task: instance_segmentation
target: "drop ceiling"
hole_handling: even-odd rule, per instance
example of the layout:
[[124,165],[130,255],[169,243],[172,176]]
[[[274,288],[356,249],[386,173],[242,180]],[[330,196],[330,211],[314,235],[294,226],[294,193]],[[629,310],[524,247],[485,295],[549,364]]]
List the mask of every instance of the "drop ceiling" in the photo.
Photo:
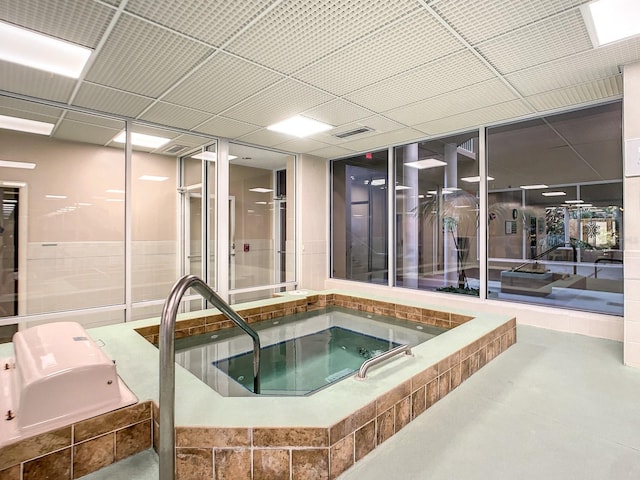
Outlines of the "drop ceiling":
[[[5,97],[0,98],[0,113],[56,123],[53,138],[102,143],[122,127],[110,121],[83,121],[80,114],[70,112],[64,106],[75,106],[188,131],[186,135],[171,134],[174,144],[196,145],[207,141],[199,135],[213,135],[261,146],[330,158],[551,111],[617,99],[622,95],[621,66],[640,60],[640,36],[594,49],[579,9],[584,0],[265,0],[261,1],[147,0],[3,0],[0,4],[0,20],[94,49],[88,65],[78,81],[0,61],[0,90],[57,103],[39,107]],[[334,129],[302,139],[267,130],[267,126],[298,113],[334,125]],[[352,137],[338,138],[335,134],[363,127],[373,129]]]

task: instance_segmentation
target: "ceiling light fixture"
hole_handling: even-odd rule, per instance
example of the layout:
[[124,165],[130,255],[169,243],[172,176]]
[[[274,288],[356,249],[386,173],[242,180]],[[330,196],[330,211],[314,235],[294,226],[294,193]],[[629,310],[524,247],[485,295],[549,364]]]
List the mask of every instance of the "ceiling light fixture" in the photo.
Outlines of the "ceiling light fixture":
[[395,190],[398,191],[403,190],[407,190],[411,188],[411,187],[403,185],[396,185]]
[[[480,181],[480,177],[478,176],[475,176],[471,177],[462,177],[461,180],[470,183],[479,183]],[[496,179],[495,178],[490,176],[487,176],[487,181],[491,181]]]
[[544,192],[543,191],[542,196],[548,197],[561,196],[566,196],[566,192],[562,191],[551,191],[549,192]]
[[116,189],[107,189],[106,192],[107,193],[124,194],[125,192],[124,190]]
[[69,198],[65,195],[60,195],[48,194],[44,196],[49,199],[64,199]]
[[[215,152],[210,152],[206,151],[208,152],[202,152],[195,155],[192,155],[191,158],[201,159],[204,160],[213,161],[217,160],[217,153]],[[229,155],[227,156],[228,160],[232,160],[238,158],[238,157],[233,155]]]
[[335,127],[334,126],[305,117],[298,115],[274,124],[267,127],[268,130],[274,131],[291,135],[301,138],[309,136],[313,134],[329,130]]
[[92,52],[91,49],[6,23],[0,21],[0,59],[10,62],[72,78],[79,78]]
[[369,183],[373,186],[379,186],[387,184],[385,179],[374,179]]
[[259,193],[264,193],[273,192],[273,189],[271,189],[260,187],[255,188],[249,189],[249,191]]
[[169,177],[163,176],[143,175],[139,177],[139,180],[148,181],[160,182],[168,180],[168,178]]
[[539,189],[549,188],[548,187],[548,185],[544,184],[534,184],[532,185],[520,185],[520,188],[524,190]]
[[563,203],[570,204],[580,204],[585,202],[582,200],[567,200]]
[[0,160],[0,167],[6,168],[29,169],[33,169],[37,166],[36,165],[35,163]]
[[23,182],[5,181],[0,182],[0,183],[2,186],[11,187],[25,187],[27,183]]
[[421,169],[433,168],[442,166],[446,165],[446,162],[441,161],[434,158],[429,158],[421,160],[405,163],[404,162],[404,166],[418,169],[423,170]]
[[[132,145],[137,146],[149,148],[159,148],[168,143],[171,140],[168,138],[133,132],[131,134],[131,141]],[[126,133],[124,130],[117,135],[117,136],[113,138],[113,141],[117,143],[126,143]]]
[[0,128],[5,129],[30,133],[45,135],[50,135],[54,127],[54,124],[50,123],[25,119],[23,118],[0,115]]
[[589,3],[581,7],[582,14],[593,44],[597,47],[640,34],[640,3],[636,0],[598,0]]

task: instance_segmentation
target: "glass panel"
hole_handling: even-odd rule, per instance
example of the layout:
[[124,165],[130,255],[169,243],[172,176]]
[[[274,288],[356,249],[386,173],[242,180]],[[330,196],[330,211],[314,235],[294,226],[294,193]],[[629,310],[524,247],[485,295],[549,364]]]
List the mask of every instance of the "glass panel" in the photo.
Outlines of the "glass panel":
[[56,108],[0,97],[0,112],[6,115],[49,123],[57,126],[49,136],[0,129],[0,143],[3,148],[3,160],[11,162],[0,168],[3,211],[1,227],[2,285],[1,316],[54,312],[124,303],[124,173],[125,159],[123,145],[112,140],[125,129],[123,122],[74,112],[65,112]]
[[622,177],[621,134],[621,104],[615,103],[561,115],[490,129],[488,136],[488,157],[489,175],[496,178],[489,185],[488,289],[490,298],[540,304],[619,315],[623,315]]
[[295,281],[295,215],[294,208],[295,156],[241,145],[230,144],[229,180],[229,291],[251,287],[276,284]]
[[331,162],[332,165],[332,277],[384,284],[388,283],[387,184],[388,151],[385,150]]
[[396,175],[396,285],[404,287],[478,295],[479,275],[477,231],[479,214],[478,187],[478,138],[477,131],[432,141],[412,144],[394,148]]

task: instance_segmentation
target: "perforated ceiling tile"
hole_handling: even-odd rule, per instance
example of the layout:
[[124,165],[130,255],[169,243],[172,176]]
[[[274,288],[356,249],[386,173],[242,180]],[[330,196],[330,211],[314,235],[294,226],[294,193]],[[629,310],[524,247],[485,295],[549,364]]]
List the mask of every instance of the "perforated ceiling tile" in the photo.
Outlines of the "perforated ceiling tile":
[[492,124],[527,115],[534,112],[521,100],[515,100],[475,110],[466,112],[417,125],[413,127],[430,135],[437,135],[486,124]]
[[386,27],[377,33],[355,42],[328,56],[296,73],[295,77],[301,79],[337,95],[342,95],[442,57],[464,48],[462,44],[426,11],[419,11],[400,21]]
[[119,20],[87,76],[88,80],[104,85],[156,98],[203,59],[211,50],[187,39],[139,20],[123,15]]
[[322,158],[329,159],[341,157],[349,155],[357,151],[355,150],[347,149],[340,146],[329,146],[320,149],[308,152],[308,154]]
[[210,118],[210,114],[192,109],[183,107],[176,105],[163,102],[158,102],[152,106],[147,112],[138,118],[149,121],[154,123],[186,129],[190,129]]
[[539,111],[545,111],[607,99],[621,96],[623,94],[622,75],[618,75],[598,80],[588,83],[547,92],[525,98]]
[[275,145],[278,149],[295,153],[306,153],[311,151],[320,149],[326,147],[326,144],[309,138],[297,138],[286,141],[280,144]]
[[578,54],[568,58],[562,59],[509,75],[505,77],[519,92],[526,96],[530,96],[543,92],[578,84],[586,83],[603,78],[613,76],[619,73],[619,66],[640,59],[640,36],[632,39]]
[[241,141],[257,145],[272,147],[276,145],[292,139],[292,136],[264,129],[261,129],[236,138]]
[[121,129],[111,129],[81,122],[69,120],[65,118],[58,127],[54,133],[54,138],[77,142],[104,145],[111,141],[111,139],[121,131]]
[[73,102],[74,105],[80,106],[103,112],[111,113],[129,117],[135,117],[152,103],[152,99],[100,86],[85,82],[84,81]]
[[284,78],[283,76],[256,65],[223,53],[216,55],[210,59],[187,79],[170,92],[164,99],[170,102],[213,113],[217,113],[243,100],[253,94]]
[[126,5],[126,10],[185,34],[211,44],[219,46],[251,21],[272,4],[275,0],[259,1],[199,0],[180,0],[168,2],[163,2],[156,0],[129,0]]
[[469,51],[462,51],[399,75],[385,80],[347,95],[344,98],[375,111],[383,111],[409,104],[486,80],[494,76],[490,69]]
[[409,128],[403,128],[396,131],[388,132],[357,140],[346,142],[340,145],[341,147],[354,150],[355,151],[362,151],[390,145],[400,144],[423,138],[424,138],[424,134],[420,131]]
[[541,20],[588,2],[590,0],[523,0],[513,1],[491,0],[439,0],[430,4],[438,14],[450,24],[471,44],[475,44]]
[[39,98],[61,102],[67,102],[75,84],[74,80],[69,78],[2,61],[0,61],[0,88],[12,92],[31,96]]
[[578,11],[571,11],[547,20],[541,21],[488,41],[477,46],[478,51],[502,74],[506,74],[526,68],[592,49],[592,44],[581,15]]
[[200,132],[220,137],[232,138],[236,138],[262,128],[256,126],[224,117],[215,117],[194,128],[194,130]]
[[331,52],[348,44],[419,8],[414,0],[397,0],[393,2],[384,2],[377,0],[301,0],[296,2],[283,1],[229,45],[228,50],[234,53],[285,73],[291,73]]
[[[55,118],[59,117],[63,113],[62,109],[32,102],[29,102],[9,97],[0,96],[0,110],[3,112],[13,111],[15,113],[1,113],[5,115],[15,116],[37,120],[39,119],[25,116],[24,115],[29,114],[40,117]],[[45,122],[49,120],[41,120]]]
[[119,120],[115,120],[111,118],[95,115],[86,114],[68,110],[64,118],[70,120],[108,128],[109,129],[121,130],[124,126],[124,122]]
[[482,108],[490,105],[516,99],[517,95],[498,78],[483,82],[403,107],[385,112],[385,115],[407,125],[416,125],[448,116],[462,113],[470,109]]
[[61,109],[57,115],[49,114],[38,113],[33,111],[28,111],[20,109],[10,108],[0,104],[0,115],[36,121],[54,124],[55,125],[62,111]]
[[113,9],[92,1],[62,0],[1,0],[0,5],[0,19],[19,26],[91,48],[95,48],[100,40],[114,13]]
[[237,106],[225,111],[224,115],[238,120],[263,126],[267,126],[295,115],[331,100],[331,96],[316,89],[292,80],[285,80],[263,91]]
[[311,118],[333,125],[340,125],[353,122],[367,117],[371,116],[371,111],[363,108],[341,99],[336,99],[301,113]]

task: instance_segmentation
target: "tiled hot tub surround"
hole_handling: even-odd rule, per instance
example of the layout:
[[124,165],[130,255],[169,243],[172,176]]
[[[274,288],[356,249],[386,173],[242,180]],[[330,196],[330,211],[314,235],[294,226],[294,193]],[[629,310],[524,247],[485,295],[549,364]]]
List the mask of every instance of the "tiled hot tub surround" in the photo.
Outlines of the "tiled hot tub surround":
[[40,480],[44,479],[69,480],[78,478],[151,447],[152,441],[152,402],[147,401],[95,417],[49,432],[24,439],[0,449],[0,480]]
[[[385,441],[495,357],[516,342],[516,319],[510,319],[498,327],[403,382],[345,418],[327,428],[311,427],[229,427],[225,428],[176,426],[176,468],[179,479],[289,479],[304,480],[333,479]],[[278,304],[237,311],[251,323],[333,305],[373,313],[381,314],[450,329],[475,318],[470,316],[340,294],[318,294],[303,299],[287,301]],[[181,337],[219,329],[229,324],[220,314],[176,323],[176,331]],[[157,327],[146,327],[136,330],[150,341],[157,342]],[[157,432],[157,422],[153,428]]]

